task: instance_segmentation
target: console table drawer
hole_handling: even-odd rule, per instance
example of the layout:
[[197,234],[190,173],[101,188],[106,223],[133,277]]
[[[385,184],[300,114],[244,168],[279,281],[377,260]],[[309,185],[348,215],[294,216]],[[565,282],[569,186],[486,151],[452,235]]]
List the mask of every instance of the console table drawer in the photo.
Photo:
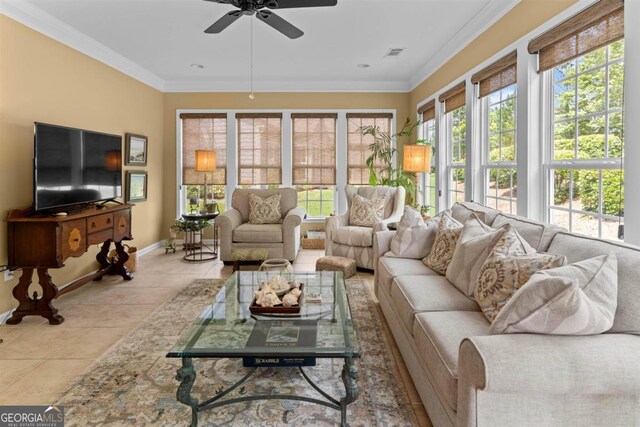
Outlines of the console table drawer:
[[108,240],[113,240],[113,229],[109,229],[90,234],[87,237],[87,241],[88,245],[100,244]]
[[62,223],[62,258],[65,259],[72,256],[78,257],[87,251],[86,230],[86,221],[82,219],[80,220],[70,221]]
[[107,213],[109,214],[98,215],[87,219],[87,232],[91,233],[102,230],[112,228],[113,226],[113,213]]

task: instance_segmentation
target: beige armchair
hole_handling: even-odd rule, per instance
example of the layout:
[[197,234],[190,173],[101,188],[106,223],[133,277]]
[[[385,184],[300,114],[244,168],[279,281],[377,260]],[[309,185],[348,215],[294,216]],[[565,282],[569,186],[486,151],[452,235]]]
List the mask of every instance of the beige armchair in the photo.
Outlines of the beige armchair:
[[[355,260],[358,267],[374,270],[373,237],[375,232],[387,230],[387,223],[398,222],[402,216],[405,199],[405,189],[401,187],[371,186],[362,186],[358,187],[347,185],[345,189],[347,200],[347,209],[346,213],[327,218],[325,222],[325,251],[327,255],[343,256]],[[351,201],[356,194],[368,199],[381,196],[385,196],[384,218],[373,227],[353,226],[349,224]]]
[[[300,247],[300,225],[305,216],[304,209],[297,207],[297,192],[291,188],[280,188],[276,189],[238,189],[234,190],[231,201],[231,208],[216,218],[216,224],[218,228],[219,248],[219,258],[227,263],[232,261],[232,252],[237,249],[263,248],[268,250],[270,258],[285,258],[293,262]],[[281,214],[283,220],[281,224],[249,224],[249,193],[254,193],[262,198],[266,198],[275,194],[281,194]]]

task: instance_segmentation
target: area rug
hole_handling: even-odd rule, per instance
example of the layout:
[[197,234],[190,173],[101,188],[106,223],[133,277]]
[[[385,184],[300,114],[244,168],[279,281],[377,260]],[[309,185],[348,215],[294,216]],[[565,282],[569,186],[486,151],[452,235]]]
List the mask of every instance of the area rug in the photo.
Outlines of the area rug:
[[[66,426],[119,425],[185,426],[190,424],[190,408],[176,401],[175,395],[178,384],[175,378],[181,360],[164,357],[181,335],[222,286],[223,280],[197,280],[169,302],[159,307],[134,330],[119,341],[89,368],[57,401],[57,405],[65,405]],[[417,425],[406,390],[397,367],[390,358],[391,352],[379,309],[362,279],[347,280],[349,298],[362,356],[358,361],[360,397],[348,407],[349,426],[406,426]],[[199,413],[199,426],[330,426],[340,424],[339,412],[323,406],[298,401],[268,400],[241,403]],[[320,397],[304,380],[296,368],[261,368],[248,383],[231,393],[230,398],[245,394],[291,394]],[[240,359],[194,359],[197,377],[192,393],[200,402],[232,384],[247,372]],[[316,367],[304,368],[310,377],[333,396],[344,396],[344,387],[340,379],[343,361],[336,359],[318,359]]]

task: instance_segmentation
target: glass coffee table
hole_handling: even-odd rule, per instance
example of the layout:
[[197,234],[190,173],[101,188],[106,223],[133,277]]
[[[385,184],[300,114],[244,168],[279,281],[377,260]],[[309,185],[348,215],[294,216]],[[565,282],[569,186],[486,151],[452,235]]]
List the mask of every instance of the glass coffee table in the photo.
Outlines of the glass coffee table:
[[[192,326],[180,338],[166,357],[182,358],[182,367],[178,369],[177,378],[180,382],[177,392],[177,400],[192,408],[191,426],[197,426],[198,413],[226,405],[246,401],[276,399],[297,400],[318,404],[340,411],[342,426],[346,426],[346,407],[358,398],[357,369],[354,359],[359,358],[360,354],[342,272],[293,273],[293,280],[304,285],[299,314],[252,314],[249,309],[256,291],[262,282],[267,281],[276,274],[252,271],[234,273],[220,290],[212,303],[204,308]],[[299,369],[305,380],[318,392],[322,399],[284,394],[256,395],[224,398],[246,381],[262,366],[274,366]],[[196,378],[192,360],[200,358],[242,358],[248,372],[234,384],[201,403],[190,394]],[[345,388],[345,397],[332,397],[313,382],[302,367],[315,365],[315,358],[339,358],[344,360],[341,378]],[[306,296],[320,295],[320,302],[307,302]]]

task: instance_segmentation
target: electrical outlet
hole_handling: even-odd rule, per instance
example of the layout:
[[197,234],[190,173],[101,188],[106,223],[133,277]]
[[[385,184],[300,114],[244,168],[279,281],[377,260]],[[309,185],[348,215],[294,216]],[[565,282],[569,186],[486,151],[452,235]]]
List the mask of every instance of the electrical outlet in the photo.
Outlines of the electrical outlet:
[[14,272],[10,270],[5,270],[4,273],[4,281],[7,282],[8,282],[14,279]]

